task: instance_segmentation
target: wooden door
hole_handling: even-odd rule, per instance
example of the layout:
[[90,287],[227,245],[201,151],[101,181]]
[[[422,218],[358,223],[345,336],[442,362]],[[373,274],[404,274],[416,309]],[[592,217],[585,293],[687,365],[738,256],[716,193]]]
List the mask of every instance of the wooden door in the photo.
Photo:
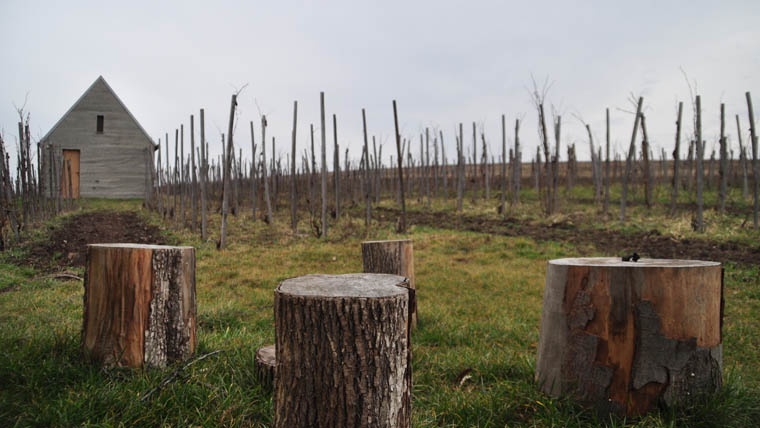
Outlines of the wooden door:
[[[71,150],[63,149],[63,159],[64,159],[61,177],[61,191],[64,199],[69,199],[69,186],[71,189],[71,193],[74,199],[78,199],[80,194],[79,190],[80,180],[80,150]],[[70,185],[69,182],[69,166],[71,174]]]

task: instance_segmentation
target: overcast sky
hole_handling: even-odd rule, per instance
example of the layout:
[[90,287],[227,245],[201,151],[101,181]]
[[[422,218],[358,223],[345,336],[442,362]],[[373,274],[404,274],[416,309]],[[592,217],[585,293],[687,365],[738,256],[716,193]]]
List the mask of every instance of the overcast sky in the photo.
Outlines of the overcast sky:
[[240,97],[235,142],[250,157],[249,120],[253,120],[260,141],[259,110],[268,116],[268,136],[276,136],[279,154],[289,152],[293,101],[298,100],[298,152],[307,147],[310,122],[319,128],[319,91],[326,92],[328,146],[332,146],[331,114],[337,114],[341,157],[346,146],[355,160],[362,144],[361,109],[367,109],[368,132],[384,143],[383,158],[394,154],[392,100],[397,99],[402,136],[414,138],[414,152],[418,154],[419,134],[426,127],[443,129],[448,158],[454,157],[454,126],[463,121],[468,151],[471,146],[472,121],[483,127],[493,155],[501,154],[501,113],[506,115],[510,145],[515,118],[522,117],[523,160],[530,161],[538,141],[537,116],[530,99],[531,75],[553,82],[546,101],[563,116],[561,157],[566,158],[565,144],[577,142],[579,158],[588,159],[588,138],[576,114],[591,125],[597,143],[603,143],[605,107],[611,109],[613,146],[621,150],[629,144],[633,120],[629,95],[644,95],[650,139],[657,154],[661,146],[672,152],[677,101],[685,101],[686,132],[691,132],[691,105],[683,68],[703,99],[704,134],[710,148],[719,133],[719,104],[725,102],[730,140],[736,149],[735,113],[740,115],[745,133],[748,128],[745,91],[754,92],[756,113],[760,110],[760,1],[579,1],[535,2],[375,1],[119,2],[45,2],[2,0],[0,7],[0,127],[7,142],[15,146],[17,116],[14,106],[23,104],[27,92],[33,140],[42,137],[100,74],[104,77],[156,142],[205,107],[212,154],[221,152],[220,133],[226,131],[231,93],[248,83]]

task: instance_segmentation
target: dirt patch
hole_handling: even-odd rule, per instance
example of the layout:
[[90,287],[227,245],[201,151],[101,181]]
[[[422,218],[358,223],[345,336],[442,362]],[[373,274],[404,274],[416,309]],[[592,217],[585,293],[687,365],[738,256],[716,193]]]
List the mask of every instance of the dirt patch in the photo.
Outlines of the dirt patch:
[[[524,223],[515,218],[495,219],[482,216],[458,215],[447,212],[416,212],[407,212],[407,223],[433,227],[496,234],[508,236],[520,236],[542,241],[568,242],[576,245],[592,247],[609,255],[629,254],[635,251],[644,257],[676,259],[696,259],[723,262],[735,262],[749,265],[757,264],[760,259],[760,245],[753,246],[735,242],[718,242],[702,239],[678,239],[670,235],[663,235],[656,231],[628,233],[624,233],[586,228],[580,228],[570,222],[560,222],[547,226]],[[380,221],[394,221],[399,214],[398,210],[377,207],[375,212],[386,214],[380,217]]]
[[148,224],[135,212],[98,211],[72,216],[63,224],[52,231],[48,240],[34,242],[30,244],[22,260],[18,260],[18,264],[29,265],[42,270],[54,270],[61,267],[72,266],[85,266],[87,244],[108,243],[166,244],[166,239],[161,235],[158,227]]

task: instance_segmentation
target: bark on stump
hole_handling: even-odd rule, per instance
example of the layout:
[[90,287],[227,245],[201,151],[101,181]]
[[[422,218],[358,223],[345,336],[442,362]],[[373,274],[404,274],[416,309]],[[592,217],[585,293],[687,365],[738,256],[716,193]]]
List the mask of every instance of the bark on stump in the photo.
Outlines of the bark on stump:
[[92,244],[88,246],[84,289],[84,304],[81,346],[85,358],[105,366],[147,367],[163,367],[175,361],[186,359],[194,353],[196,341],[195,249],[191,247],[180,247],[132,244]]
[[[386,241],[366,241],[361,244],[362,248],[363,272],[368,273],[382,273],[403,276],[407,278],[409,282],[409,288],[416,289],[415,283],[413,249],[413,240],[388,240]],[[411,326],[416,328],[417,318],[416,306],[411,318]]]
[[568,394],[601,410],[634,415],[644,414],[662,401],[667,405],[686,402],[702,394],[715,392],[722,385],[722,319],[723,301],[721,264],[716,262],[681,260],[642,259],[637,262],[624,262],[619,258],[572,258],[548,261],[536,372],[536,379],[544,392],[553,396]]
[[268,345],[257,350],[255,357],[255,369],[256,375],[260,383],[266,388],[272,388],[276,366],[276,356],[275,345]]
[[407,324],[414,302],[406,278],[387,274],[349,274],[345,275],[309,275],[284,281],[276,288],[274,304],[277,365],[274,392],[275,427],[410,427],[411,403],[411,343]]

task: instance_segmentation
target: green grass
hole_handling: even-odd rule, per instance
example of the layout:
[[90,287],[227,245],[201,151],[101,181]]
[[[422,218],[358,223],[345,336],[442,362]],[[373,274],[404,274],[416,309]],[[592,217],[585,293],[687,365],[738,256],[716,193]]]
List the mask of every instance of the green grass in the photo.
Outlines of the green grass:
[[[331,228],[331,239],[315,240],[302,220],[298,236],[288,232],[289,217],[284,209],[271,229],[245,215],[231,218],[228,250],[216,251],[219,217],[211,217],[212,236],[206,243],[186,230],[164,226],[171,241],[197,247],[198,353],[224,351],[186,369],[181,377],[144,402],[138,399],[174,370],[102,370],[81,362],[79,344],[82,313],[82,283],[48,280],[39,272],[9,264],[6,256],[0,257],[0,288],[15,287],[0,295],[0,426],[272,426],[271,394],[257,384],[253,371],[255,350],[274,341],[272,290],[285,278],[311,273],[341,273],[361,271],[360,242],[366,238],[387,239],[397,237],[391,223],[375,224],[366,234],[358,206],[355,219],[345,218]],[[755,426],[760,419],[760,333],[757,328],[760,309],[760,271],[757,266],[727,265],[725,278],[724,371],[725,386],[718,395],[691,407],[661,410],[637,420],[601,416],[566,399],[553,399],[539,392],[533,381],[540,321],[546,259],[592,253],[569,244],[414,226],[407,235],[414,240],[419,322],[414,334],[414,384],[413,425],[419,427],[587,426],[690,427]],[[629,211],[632,223],[647,229],[650,223],[663,230],[680,221],[635,205]],[[568,200],[558,216],[591,215],[600,220],[593,226],[629,231],[611,219],[603,219],[597,208]],[[85,201],[81,209],[140,209],[135,201]],[[525,204],[513,215],[537,223],[550,221],[534,214],[537,203],[526,190]],[[722,231],[707,230],[708,235],[717,239],[751,239],[751,231]],[[496,200],[467,207],[467,212],[495,216]],[[458,388],[453,382],[464,369],[471,369],[471,378]],[[453,209],[455,201],[434,201],[435,209]],[[45,239],[42,228],[28,239]],[[577,188],[573,195],[582,199],[587,189]],[[161,222],[155,215],[146,214],[151,222]],[[420,209],[413,200],[409,209]]]

